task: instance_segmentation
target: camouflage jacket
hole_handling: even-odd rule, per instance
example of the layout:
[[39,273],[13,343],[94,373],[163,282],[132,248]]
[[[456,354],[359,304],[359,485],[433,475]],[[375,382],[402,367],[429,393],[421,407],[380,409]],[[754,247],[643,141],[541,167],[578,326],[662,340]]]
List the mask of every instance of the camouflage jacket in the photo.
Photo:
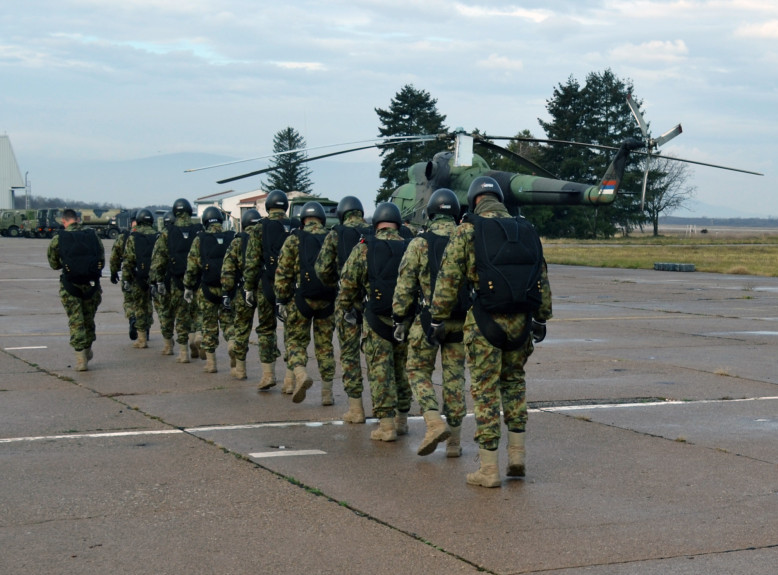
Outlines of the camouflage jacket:
[[109,263],[110,274],[112,275],[117,274],[122,267],[122,263],[125,257],[126,247],[130,232],[124,231],[115,240],[111,252]]
[[[187,257],[187,268],[183,279],[184,287],[193,291],[198,285],[200,281],[202,273],[202,261],[200,245],[201,245],[201,234],[194,238]],[[203,233],[208,234],[222,233],[222,225],[218,223],[214,223],[209,225]]]
[[[61,230],[56,234],[55,234],[48,247],[47,252],[47,257],[50,267],[55,270],[59,270],[62,269],[62,261],[60,257],[58,233],[65,233],[77,231],[85,229],[82,224],[76,223],[71,223],[68,227]],[[101,252],[101,258],[104,262],[105,256],[104,249],[102,241],[98,237],[98,241]]]
[[[243,249],[243,237],[237,233],[225,254],[221,272],[221,282],[222,294],[230,294],[243,282],[244,272],[244,255],[247,256],[247,245],[245,253]],[[245,231],[246,235],[250,234],[252,227]],[[248,244],[248,236],[245,243]]]
[[[394,316],[405,317],[413,313],[413,308],[417,294],[421,296],[422,305],[429,305],[432,299],[431,275],[429,266],[428,243],[426,238],[419,236],[412,239],[404,254],[400,265],[398,278],[394,293],[392,309]],[[436,235],[450,237],[456,232],[457,225],[451,216],[437,216],[431,223],[428,230]]]
[[[316,262],[315,267],[315,271],[320,280],[326,285],[333,287],[337,285],[340,273],[338,261],[338,249],[339,235],[337,230],[331,230],[326,237],[323,245]],[[343,223],[344,226],[359,228],[366,227],[367,224],[362,216],[356,211],[352,210],[345,215]]]
[[[137,262],[135,239],[131,234],[127,239],[125,244],[122,268],[122,280],[132,282],[134,279],[134,272]],[[146,235],[151,235],[156,234],[156,230],[150,225],[140,224],[133,231]]]
[[[169,255],[168,241],[169,231],[167,225],[156,241],[152,255],[152,259],[150,277],[150,282],[155,283],[165,282],[168,273]],[[184,213],[177,217],[172,225],[179,227],[188,227],[193,224],[190,216]]]
[[[293,232],[285,241],[280,253],[278,266],[276,270],[274,287],[277,301],[288,301],[294,297],[296,287],[302,283],[300,264],[300,255],[299,250],[300,238]],[[302,229],[306,232],[318,235],[324,235],[330,232],[318,220],[310,218]],[[331,303],[323,300],[311,300],[306,298],[306,301],[312,309],[322,309]]]
[[[249,237],[246,253],[244,276],[244,289],[247,291],[256,291],[259,285],[262,273],[263,261],[263,242],[262,233],[263,227],[261,222],[250,228]],[[287,215],[283,210],[277,209],[271,209],[266,217],[270,219],[282,220],[287,219]]]
[[[470,223],[464,222],[457,229],[446,248],[443,257],[430,310],[433,321],[441,321],[448,317],[457,300],[460,287],[465,280],[472,286],[478,286],[478,275],[476,269],[474,241],[474,226]],[[532,316],[542,322],[552,317],[551,291],[546,268],[544,261],[541,281],[542,303],[539,309]],[[478,203],[475,213],[483,217],[492,218],[512,217],[501,202],[488,197]],[[511,333],[517,333],[524,329],[528,314],[519,314],[494,314],[493,318],[502,328]],[[472,311],[468,313],[465,326],[474,323]]]

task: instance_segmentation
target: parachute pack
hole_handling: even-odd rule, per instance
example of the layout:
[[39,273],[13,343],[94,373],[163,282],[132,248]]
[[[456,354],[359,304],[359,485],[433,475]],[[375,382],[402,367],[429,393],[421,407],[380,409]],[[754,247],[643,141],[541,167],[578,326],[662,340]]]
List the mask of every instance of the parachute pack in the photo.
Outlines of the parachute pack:
[[[295,302],[302,315],[306,317],[324,318],[332,314],[334,310],[334,303],[337,293],[337,289],[323,284],[315,272],[315,263],[323,245],[326,234],[315,234],[301,229],[293,231],[299,240],[299,256],[300,274],[299,283],[295,292]],[[328,306],[320,310],[315,310],[307,304],[306,299],[331,302]]]
[[[227,250],[235,235],[233,231],[210,233],[203,233],[199,235],[202,274],[201,279],[201,284],[205,297],[212,303],[220,303],[221,272],[223,261]],[[212,290],[215,289],[216,293]]]
[[[87,299],[99,289],[99,280],[105,263],[100,241],[93,229],[87,229],[69,231],[63,231],[58,234],[59,252],[63,272],[61,276],[64,287],[70,294],[80,298]],[[74,286],[91,285],[90,289],[85,292]]]
[[374,236],[364,238],[367,245],[367,265],[369,289],[365,311],[365,316],[371,328],[383,338],[394,343],[392,326],[380,320],[380,316],[390,317],[392,313],[392,301],[398,276],[400,262],[410,240],[390,240],[380,239]]

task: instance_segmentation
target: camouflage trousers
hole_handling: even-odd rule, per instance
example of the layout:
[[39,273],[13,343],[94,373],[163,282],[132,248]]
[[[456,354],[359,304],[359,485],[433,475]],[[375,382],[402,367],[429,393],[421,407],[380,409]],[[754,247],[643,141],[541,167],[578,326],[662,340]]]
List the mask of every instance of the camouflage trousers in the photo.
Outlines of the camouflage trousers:
[[153,298],[153,305],[157,313],[159,320],[163,338],[168,339],[172,339],[174,335],[174,322],[171,317],[170,302],[170,294],[163,295],[157,295]]
[[219,344],[219,334],[220,327],[226,338],[232,321],[232,314],[224,309],[220,300],[218,303],[214,303],[207,299],[203,293],[202,289],[197,289],[194,302],[200,321],[200,329],[202,332],[202,342],[201,346],[204,351],[214,353]]
[[[132,317],[136,315],[135,310],[134,301],[131,293],[126,291],[122,290],[123,300],[123,308],[125,315],[128,320]],[[122,287],[122,282],[119,282],[119,286]]]
[[[465,355],[464,342],[447,343],[440,347],[428,345],[419,317],[417,317],[410,330],[408,338],[408,355],[406,365],[407,375],[417,401],[422,412],[434,410],[441,411],[450,426],[460,426],[466,414],[465,393]],[[439,348],[440,349],[442,369],[442,395],[443,411],[440,410],[432,380],[432,376],[434,369]],[[457,327],[461,329],[461,321]]]
[[102,291],[100,287],[89,299],[83,299],[73,296],[61,286],[60,291],[60,298],[67,315],[70,335],[70,344],[77,352],[91,347],[96,338],[95,327],[95,316],[102,299]]
[[256,308],[247,304],[242,296],[242,290],[238,290],[238,294],[232,301],[232,329],[226,338],[234,340],[234,352],[237,359],[245,361],[247,354],[254,314]]
[[274,304],[263,295],[261,287],[255,293],[257,305],[257,314],[258,324],[256,328],[256,332],[258,337],[260,363],[273,363],[281,354],[278,348],[277,337],[277,319],[275,313]]
[[169,334],[171,339],[174,329],[177,335],[176,339],[177,343],[184,345],[188,344],[188,339],[189,333],[195,332],[195,306],[187,303],[183,298],[184,290],[176,286],[175,282],[171,282],[171,287],[167,296],[168,303],[168,307],[164,317],[160,316],[160,321],[163,335]]
[[133,311],[132,314],[136,319],[136,327],[138,331],[145,331],[153,325],[153,309],[150,292],[147,286],[144,288],[145,284],[140,284],[133,281],[128,292],[124,292],[125,300]]
[[509,431],[515,432],[525,431],[527,420],[526,387],[524,366],[534,349],[530,336],[524,346],[516,350],[506,351],[493,347],[482,334],[474,321],[471,321],[472,311],[465,326],[465,341],[471,378],[471,394],[473,399],[476,424],[475,440],[480,448],[493,450],[498,448],[501,434],[500,412],[502,407],[504,420]]
[[399,344],[390,342],[380,336],[365,323],[363,329],[365,336],[363,343],[363,347],[367,369],[367,376],[371,390],[374,417],[381,418],[395,417],[397,411],[405,413],[411,409],[412,394],[405,367],[408,349],[408,343]]
[[360,343],[362,335],[362,326],[360,322],[353,324],[345,321],[341,315],[336,321],[339,340],[340,361],[342,372],[342,378],[344,390],[348,397],[355,398],[361,398],[363,393],[363,378],[361,362]]
[[308,358],[307,349],[311,340],[311,330],[313,330],[314,351],[322,381],[332,381],[335,373],[335,364],[333,340],[334,324],[333,314],[321,319],[309,318],[302,315],[293,299],[287,306],[287,316],[284,327],[284,338],[286,349],[285,360],[290,371],[299,366],[306,367]]

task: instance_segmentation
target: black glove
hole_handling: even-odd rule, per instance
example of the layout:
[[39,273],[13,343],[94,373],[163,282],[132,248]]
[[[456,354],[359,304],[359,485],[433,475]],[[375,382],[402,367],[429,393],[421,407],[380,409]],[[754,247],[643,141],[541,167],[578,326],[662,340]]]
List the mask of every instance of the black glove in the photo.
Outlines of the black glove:
[[429,329],[426,334],[426,339],[429,345],[433,347],[438,347],[444,344],[446,336],[445,322],[442,321],[438,322],[433,321],[431,324]]
[[231,300],[230,296],[226,294],[222,296],[222,305],[224,309],[224,310],[229,311],[228,312],[232,310],[231,301]]
[[546,335],[546,323],[538,321],[533,318],[531,325],[531,335],[534,343],[540,343],[545,339]]
[[110,278],[110,282],[115,285],[116,284],[118,284],[119,278],[118,272],[113,272],[115,273],[111,273]]

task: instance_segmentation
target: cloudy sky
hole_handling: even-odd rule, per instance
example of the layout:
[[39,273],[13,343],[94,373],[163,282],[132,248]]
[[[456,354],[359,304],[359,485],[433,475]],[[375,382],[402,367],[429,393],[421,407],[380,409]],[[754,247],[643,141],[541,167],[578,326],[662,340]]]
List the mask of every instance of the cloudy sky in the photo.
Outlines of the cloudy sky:
[[[621,80],[632,80],[656,136],[680,122],[685,132],[663,150],[677,156],[764,172],[762,178],[695,166],[692,180],[699,202],[747,215],[778,216],[778,5],[772,0],[708,1],[544,1],[338,0],[319,1],[191,0],[27,0],[6,5],[0,18],[0,132],[9,135],[22,173],[29,172],[34,194],[135,205],[170,202],[188,192],[256,189],[256,179],[219,187],[214,180],[265,166],[262,160],[188,175],[176,169],[174,190],[150,180],[128,192],[120,182],[96,182],[60,168],[188,153],[251,159],[271,152],[273,134],[289,125],[299,131],[311,147],[375,138],[379,121],[373,108],[387,108],[393,96],[407,83],[432,94],[448,126],[508,136],[526,128],[541,136],[538,118],[547,119],[545,103],[559,84],[610,68]],[[318,190],[335,198],[348,192],[373,197],[375,190],[348,189],[366,185],[345,173],[341,188]],[[380,159],[371,151],[349,156],[348,161],[373,166],[377,187]]]

